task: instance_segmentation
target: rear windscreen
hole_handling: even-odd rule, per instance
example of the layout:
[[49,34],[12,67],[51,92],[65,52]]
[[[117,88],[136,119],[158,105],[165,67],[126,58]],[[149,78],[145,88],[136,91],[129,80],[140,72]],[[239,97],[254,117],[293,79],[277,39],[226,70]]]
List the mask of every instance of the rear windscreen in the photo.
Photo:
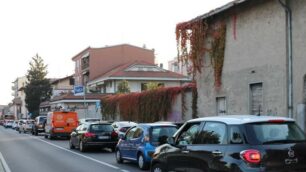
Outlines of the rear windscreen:
[[260,144],[281,143],[291,143],[305,141],[305,135],[301,129],[293,122],[285,122],[281,123],[257,123],[247,124],[246,126],[247,136],[249,141],[254,144]]
[[152,144],[156,146],[166,143],[168,138],[173,136],[173,135],[177,130],[178,129],[174,126],[161,126],[157,127],[153,127],[151,134],[151,138],[150,139]]
[[113,127],[109,124],[93,124],[92,126],[91,124],[90,131],[93,132],[109,132],[113,131]]

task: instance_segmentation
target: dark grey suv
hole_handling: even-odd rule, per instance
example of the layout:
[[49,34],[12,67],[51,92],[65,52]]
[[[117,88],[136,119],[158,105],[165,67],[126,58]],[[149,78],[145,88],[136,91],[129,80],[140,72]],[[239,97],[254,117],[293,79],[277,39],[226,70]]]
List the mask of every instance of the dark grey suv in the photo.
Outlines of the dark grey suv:
[[208,117],[191,120],[187,122],[174,134],[174,138],[169,140],[169,144],[165,144],[157,148],[153,156],[151,167],[151,171],[158,172],[168,171],[201,172],[215,171],[222,172],[306,172],[306,142],[305,134],[296,124],[293,119],[278,117],[262,116],[240,115],[228,116]]

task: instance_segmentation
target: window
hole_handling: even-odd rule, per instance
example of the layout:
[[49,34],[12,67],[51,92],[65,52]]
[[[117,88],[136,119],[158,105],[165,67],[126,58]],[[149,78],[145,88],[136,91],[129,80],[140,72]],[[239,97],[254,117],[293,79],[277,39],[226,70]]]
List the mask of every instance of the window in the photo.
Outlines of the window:
[[226,98],[224,97],[218,97],[216,98],[217,108],[217,115],[226,115],[226,108],[227,110],[226,103]]
[[250,84],[250,113],[253,115],[258,115],[263,114],[263,84],[261,83],[258,83],[254,84]]
[[151,139],[150,137],[151,142],[154,146],[158,146],[162,144],[167,143],[167,139],[170,137],[174,136],[173,135],[177,130],[178,129],[174,126],[156,126],[158,127],[153,127],[151,133]]
[[226,142],[226,125],[222,123],[214,122],[206,122],[204,127],[202,131],[199,133],[197,142],[200,144],[225,144]]
[[147,90],[147,83],[141,83],[141,91],[143,91]]
[[126,140],[131,140],[133,137],[134,133],[137,128],[135,127],[131,129],[130,129],[126,135]]
[[93,132],[109,132],[113,131],[113,129],[111,125],[109,124],[93,124],[95,125],[91,125],[90,131]]
[[200,125],[200,123],[189,123],[191,124],[187,124],[184,128],[182,133],[179,137],[177,141],[178,143],[178,145],[186,145],[193,144],[197,143],[195,142],[197,137]]
[[133,138],[138,138],[142,136],[143,132],[144,131],[140,128],[137,128],[134,133]]
[[238,126],[232,126],[229,128],[230,144],[243,144],[243,139],[241,138],[243,138],[239,128]]
[[247,124],[246,127],[248,134],[248,139],[250,143],[254,144],[258,144],[277,143],[281,143],[285,142],[290,143],[294,143],[303,141],[306,139],[305,135],[301,129],[293,122],[275,123],[271,123],[267,122],[269,123],[261,123]]
[[166,85],[163,83],[158,83],[158,87],[164,87]]

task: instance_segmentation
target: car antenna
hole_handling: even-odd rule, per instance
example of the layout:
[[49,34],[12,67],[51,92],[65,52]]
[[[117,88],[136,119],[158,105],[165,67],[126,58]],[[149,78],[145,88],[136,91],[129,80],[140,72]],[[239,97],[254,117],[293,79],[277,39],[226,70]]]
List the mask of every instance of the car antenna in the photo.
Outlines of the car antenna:
[[258,108],[259,111],[257,115],[258,116],[262,115],[260,113],[261,109],[261,105],[259,105],[259,110]]

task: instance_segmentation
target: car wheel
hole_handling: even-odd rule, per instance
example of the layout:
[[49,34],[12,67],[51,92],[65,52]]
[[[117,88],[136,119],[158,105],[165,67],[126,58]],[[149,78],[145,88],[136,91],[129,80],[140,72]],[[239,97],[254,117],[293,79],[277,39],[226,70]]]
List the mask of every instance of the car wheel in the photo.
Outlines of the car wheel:
[[154,165],[153,165],[150,171],[153,172],[165,172],[165,170],[162,164],[158,163]]
[[83,142],[84,141],[80,141],[79,146],[79,148],[81,152],[85,152],[86,151],[86,147]]
[[143,170],[144,170],[148,169],[149,165],[147,162],[146,164],[143,154],[139,154],[137,161],[138,163],[138,167]]
[[46,135],[45,133],[44,138],[46,138],[47,140],[48,136],[47,133]]
[[51,134],[49,134],[48,137],[49,140],[53,140],[54,138],[55,137]]
[[21,130],[17,131],[20,133],[18,134],[21,134]]
[[69,147],[70,149],[74,149],[75,147],[72,142],[70,138],[69,143]]
[[115,156],[116,154],[116,159],[117,163],[120,163],[118,164],[123,163],[123,161],[120,150],[118,149],[117,148],[116,152]]
[[112,152],[115,152],[116,148],[117,147],[112,147],[110,148]]

